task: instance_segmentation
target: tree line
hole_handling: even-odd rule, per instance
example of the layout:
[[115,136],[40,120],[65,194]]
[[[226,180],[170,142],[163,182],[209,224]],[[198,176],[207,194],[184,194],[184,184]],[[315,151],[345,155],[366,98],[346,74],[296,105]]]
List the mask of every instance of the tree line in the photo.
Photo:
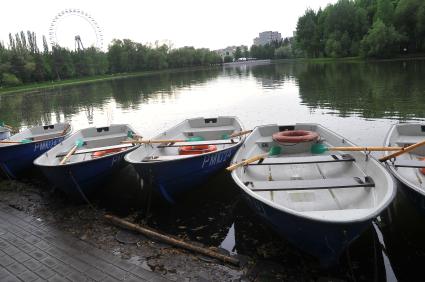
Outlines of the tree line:
[[383,58],[393,57],[405,53],[419,53],[425,51],[425,1],[421,0],[340,0],[336,3],[329,5],[324,9],[316,11],[309,9],[298,20],[294,48],[301,52],[304,57],[338,57],[357,56]]
[[222,59],[218,54],[205,48],[197,49],[193,47],[185,47],[173,49],[166,45],[153,44],[155,45],[137,43],[127,39],[122,40],[114,39],[105,52],[93,47],[81,50],[71,50],[57,46],[49,47],[45,36],[42,37],[43,47],[41,51],[37,44],[37,37],[35,32],[21,32],[14,35],[10,34],[8,47],[0,41],[0,87],[16,86],[27,83],[35,83],[68,79],[75,79],[90,76],[162,69],[213,65],[221,63]]

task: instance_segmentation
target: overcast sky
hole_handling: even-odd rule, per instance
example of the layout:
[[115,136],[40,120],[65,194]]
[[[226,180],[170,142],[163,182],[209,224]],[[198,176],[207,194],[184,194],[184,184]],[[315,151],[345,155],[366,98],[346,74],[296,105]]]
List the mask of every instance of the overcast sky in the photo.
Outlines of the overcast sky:
[[[232,45],[252,45],[253,38],[260,32],[268,30],[279,31],[283,37],[291,36],[296,27],[297,20],[304,12],[309,7],[316,10],[320,7],[324,7],[329,3],[335,3],[337,0],[263,0],[259,1],[219,0],[212,1],[200,0],[132,0],[110,1],[84,0],[61,1],[55,0],[14,0],[3,3],[0,13],[0,40],[8,43],[8,32],[14,33],[24,30],[35,31],[41,41],[42,34],[49,38],[49,31],[52,21],[59,12],[70,8],[82,10],[92,16],[98,24],[103,34],[105,50],[113,38],[128,38],[134,41],[145,43],[168,40],[172,42],[174,47],[188,46],[203,47],[217,49]],[[57,41],[72,48],[75,34],[79,34],[84,45],[90,45],[94,43],[94,32],[87,21],[77,16],[69,16],[60,18],[55,27]]]

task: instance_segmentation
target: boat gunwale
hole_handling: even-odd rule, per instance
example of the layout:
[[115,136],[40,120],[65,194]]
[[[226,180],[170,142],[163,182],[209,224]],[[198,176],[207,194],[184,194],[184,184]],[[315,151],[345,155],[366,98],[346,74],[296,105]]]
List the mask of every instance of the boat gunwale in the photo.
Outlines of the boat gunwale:
[[[335,219],[330,219],[315,217],[305,213],[291,209],[283,205],[276,204],[276,203],[261,196],[250,189],[241,181],[237,174],[237,169],[231,173],[233,179],[239,187],[249,196],[281,212],[283,212],[299,218],[307,219],[312,221],[321,222],[332,224],[339,224],[358,223],[366,221],[376,217],[392,202],[396,195],[397,190],[397,186],[390,173],[387,173],[385,166],[374,157],[370,155],[369,159],[376,165],[384,170],[384,174],[388,184],[393,184],[387,188],[393,192],[388,196],[389,190],[384,196],[382,200],[376,207],[370,208],[371,212],[358,218],[341,220]],[[296,123],[293,125],[307,125],[319,127],[340,138],[345,140],[345,143],[351,146],[356,146],[355,144],[333,131],[317,123]],[[261,125],[254,128],[251,134],[255,132],[258,128],[272,125],[277,127],[277,124],[269,124],[267,125]],[[239,150],[232,159],[236,159],[240,152]],[[358,152],[364,155],[364,152]],[[338,213],[338,210],[334,211]]]

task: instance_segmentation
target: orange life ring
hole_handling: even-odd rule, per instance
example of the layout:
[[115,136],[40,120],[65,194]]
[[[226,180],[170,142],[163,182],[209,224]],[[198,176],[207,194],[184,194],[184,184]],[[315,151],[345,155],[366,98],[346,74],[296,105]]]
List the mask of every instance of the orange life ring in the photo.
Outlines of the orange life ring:
[[110,149],[99,151],[97,151],[91,154],[92,158],[97,158],[102,157],[106,155],[111,154],[118,152],[120,152],[126,149],[127,148],[112,148],[114,149]]
[[[424,175],[425,175],[425,168],[419,168],[420,172]],[[418,158],[420,159],[418,160],[425,161],[425,157],[420,157],[422,158]]]
[[217,147],[214,145],[197,145],[193,146],[185,146],[179,147],[179,155],[189,155],[202,154],[212,152],[217,150]]
[[299,143],[313,141],[317,140],[319,137],[318,133],[312,131],[300,130],[286,130],[288,131],[283,131],[275,133],[272,136],[273,140],[280,143]]

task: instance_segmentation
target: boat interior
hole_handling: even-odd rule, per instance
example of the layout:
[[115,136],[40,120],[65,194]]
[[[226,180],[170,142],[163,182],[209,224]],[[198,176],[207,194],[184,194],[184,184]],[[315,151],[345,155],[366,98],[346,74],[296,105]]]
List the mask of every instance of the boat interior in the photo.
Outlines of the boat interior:
[[[370,158],[363,152],[353,152],[327,151],[321,154],[311,154],[311,147],[314,143],[321,142],[325,147],[340,146],[351,146],[346,140],[332,132],[320,126],[313,124],[297,124],[296,126],[280,127],[271,125],[257,128],[246,141],[244,152],[237,158],[244,159],[257,155],[266,153],[274,146],[281,146],[281,153],[250,164],[240,169],[236,173],[245,187],[259,196],[263,199],[301,214],[321,219],[338,220],[349,220],[368,215],[380,205],[388,190],[386,186],[387,182],[378,162]],[[286,130],[305,130],[317,132],[320,136],[319,140],[294,144],[275,142],[272,137],[273,133]]]
[[140,149],[136,150],[126,157],[131,161],[138,162],[153,162],[173,160],[187,158],[191,157],[196,154],[200,154],[223,150],[236,145],[241,141],[243,137],[238,137],[230,138],[230,135],[236,132],[240,132],[242,128],[238,120],[232,117],[220,117],[216,118],[196,118],[187,120],[180,124],[156,136],[153,140],[170,140],[170,142],[159,144],[148,144],[142,145]]

